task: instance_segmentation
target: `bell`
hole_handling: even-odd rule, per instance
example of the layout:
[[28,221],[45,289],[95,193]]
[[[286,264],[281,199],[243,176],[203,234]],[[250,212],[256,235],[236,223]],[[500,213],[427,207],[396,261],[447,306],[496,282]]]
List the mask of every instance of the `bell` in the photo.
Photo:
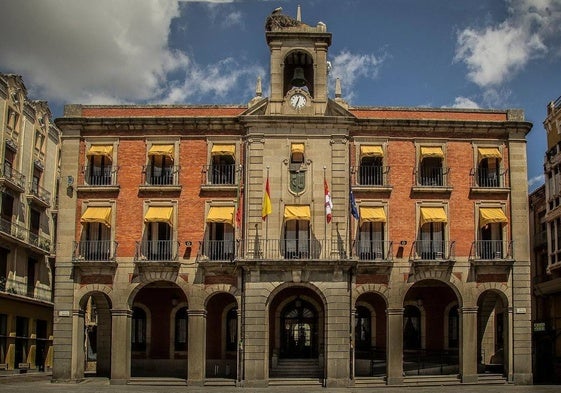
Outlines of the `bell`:
[[291,85],[295,87],[302,87],[307,85],[307,82],[304,76],[304,71],[302,67],[296,67],[294,70],[293,78],[291,80]]

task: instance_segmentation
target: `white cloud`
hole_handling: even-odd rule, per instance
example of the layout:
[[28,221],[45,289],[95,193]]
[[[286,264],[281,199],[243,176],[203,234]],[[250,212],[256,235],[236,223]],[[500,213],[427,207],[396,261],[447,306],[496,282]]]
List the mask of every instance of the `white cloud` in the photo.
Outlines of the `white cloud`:
[[508,18],[499,24],[482,28],[470,27],[458,32],[455,60],[465,63],[468,69],[468,78],[481,87],[492,87],[502,84],[527,65],[529,61],[544,56],[556,48],[554,42],[558,42],[558,37],[561,32],[561,0],[509,0]]
[[[342,51],[331,59],[330,84],[333,85],[336,78],[341,79],[342,89],[346,92],[352,92],[354,85],[359,78],[369,78],[373,79],[377,77],[380,69],[385,59],[385,54],[378,57],[372,54],[354,54],[346,50]],[[342,94],[349,102],[352,98],[352,93]]]
[[528,180],[528,187],[529,189],[536,188],[538,188],[533,186],[538,186],[544,183],[544,176],[545,175],[542,174],[538,175],[529,179]]
[[170,73],[188,66],[189,60],[186,55],[169,49],[167,44],[171,20],[179,16],[178,4],[174,1],[100,0],[94,1],[28,0],[23,2],[14,0],[3,3],[3,15],[11,15],[0,24],[0,36],[11,38],[0,40],[0,67],[23,75],[27,85],[33,85],[41,96],[47,96],[54,100],[90,103],[129,102],[148,100],[158,96],[165,88],[166,77]]
[[456,97],[455,100],[454,104],[451,106],[454,108],[478,109],[481,107],[474,101],[466,97],[463,97],[459,96],[461,97]]

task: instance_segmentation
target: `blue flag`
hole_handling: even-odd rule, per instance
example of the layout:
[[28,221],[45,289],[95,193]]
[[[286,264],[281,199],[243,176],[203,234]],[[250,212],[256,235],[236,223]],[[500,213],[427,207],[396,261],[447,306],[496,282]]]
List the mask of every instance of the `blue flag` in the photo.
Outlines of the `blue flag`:
[[358,220],[359,218],[359,213],[354,196],[352,190],[350,192],[350,212],[353,217]]

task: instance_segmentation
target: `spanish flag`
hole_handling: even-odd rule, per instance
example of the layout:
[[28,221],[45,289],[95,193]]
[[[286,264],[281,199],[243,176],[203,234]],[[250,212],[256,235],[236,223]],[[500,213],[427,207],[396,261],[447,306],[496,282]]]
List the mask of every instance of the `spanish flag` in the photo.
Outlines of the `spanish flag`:
[[262,220],[265,221],[268,215],[272,213],[272,205],[270,196],[270,192],[269,179],[267,176],[267,178],[264,195],[263,194],[262,213]]

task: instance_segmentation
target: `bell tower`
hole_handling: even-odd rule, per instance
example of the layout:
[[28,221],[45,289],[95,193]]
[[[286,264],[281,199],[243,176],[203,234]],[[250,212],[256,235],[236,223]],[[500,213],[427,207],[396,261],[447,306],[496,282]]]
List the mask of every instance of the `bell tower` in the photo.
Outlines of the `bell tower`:
[[267,43],[270,49],[271,84],[268,114],[275,115],[314,115],[319,116],[325,114],[328,98],[327,94],[328,70],[327,54],[328,48],[331,44],[331,33],[328,33],[326,25],[320,21],[313,27],[301,22],[299,7],[296,19],[283,14],[281,8],[277,8],[267,19],[265,27]]

